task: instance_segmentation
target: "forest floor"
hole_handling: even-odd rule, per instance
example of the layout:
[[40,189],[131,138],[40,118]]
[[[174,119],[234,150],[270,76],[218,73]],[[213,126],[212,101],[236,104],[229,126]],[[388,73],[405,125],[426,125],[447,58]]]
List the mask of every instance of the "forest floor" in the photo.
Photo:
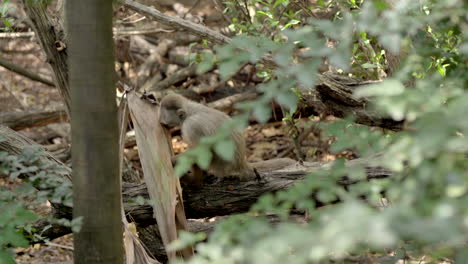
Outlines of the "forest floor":
[[[353,159],[354,155],[351,151],[336,154],[331,154],[330,149],[331,140],[323,137],[317,127],[309,128],[308,122],[309,118],[298,119],[297,123],[294,127],[282,121],[281,117],[275,117],[268,123],[263,125],[252,123],[245,131],[246,140],[248,148],[248,160],[252,162],[274,158],[287,157],[297,160],[300,158],[307,161],[331,161],[340,156]],[[31,80],[0,67],[0,113],[13,112],[51,110],[63,109],[63,104],[57,89]],[[52,80],[52,73],[36,38],[25,38],[0,39],[0,53],[2,57],[27,70]],[[29,264],[71,262],[73,253],[72,235],[67,235],[46,243],[33,245],[29,247],[15,249],[17,263]],[[63,145],[70,147],[70,128],[68,123],[61,123],[57,124],[51,124],[44,127],[24,129],[20,132],[44,146]],[[220,17],[216,10],[201,3],[198,7],[192,9],[190,5],[174,8],[167,7],[167,13],[173,15],[181,15],[176,9],[185,8],[183,12],[193,14],[192,19],[202,17],[207,20],[206,24]],[[126,150],[126,157],[134,163],[133,167],[138,169],[139,165],[136,146]],[[175,152],[182,152],[186,148],[179,136],[175,136],[173,141]],[[189,43],[176,45],[172,50],[183,50],[177,55],[189,55]],[[123,18],[118,23],[124,24],[131,20],[139,20],[123,10],[119,16]],[[0,186],[13,187],[21,183],[0,178]],[[188,82],[197,83],[197,76],[189,80],[174,85],[189,87]],[[172,63],[166,69],[166,76],[175,71],[169,69],[182,67]],[[148,54],[142,53],[134,56],[138,64],[138,58],[144,58]],[[170,51],[163,60],[170,60]],[[116,51],[117,56],[121,56],[120,51]],[[331,117],[322,117],[329,120]],[[317,116],[314,121],[319,121]],[[134,37],[130,36],[127,40]],[[17,9],[21,9],[18,5]]]

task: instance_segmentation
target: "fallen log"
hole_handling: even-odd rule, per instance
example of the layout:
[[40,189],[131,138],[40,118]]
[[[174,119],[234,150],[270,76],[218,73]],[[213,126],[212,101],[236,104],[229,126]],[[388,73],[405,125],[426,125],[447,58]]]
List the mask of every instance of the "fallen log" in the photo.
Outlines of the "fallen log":
[[65,110],[59,109],[61,110],[41,111],[15,112],[0,113],[0,124],[8,127],[14,130],[20,130],[33,127],[43,126],[54,123],[63,122],[68,120],[67,114]]
[[[298,163],[277,170],[261,172],[262,180],[245,182],[231,181],[222,181],[214,183],[205,183],[201,188],[197,189],[186,186],[183,190],[185,212],[188,218],[201,218],[228,215],[245,212],[256,202],[258,197],[264,194],[284,190],[295,184],[300,182],[309,174],[320,169],[325,169],[331,166],[333,162],[306,162],[302,164]],[[155,224],[152,207],[148,205],[139,205],[133,202],[140,196],[149,199],[145,183],[123,183],[123,196],[125,213],[130,220],[135,222],[141,227]],[[22,135],[4,126],[0,126],[0,138],[5,139],[0,142],[0,151],[5,151],[11,154],[20,154],[26,147],[38,145]],[[47,220],[49,216],[45,216],[34,224],[36,230],[45,238],[53,239],[62,236],[71,232],[70,228],[51,223]],[[366,166],[367,180],[389,177],[391,173],[387,170],[378,167]],[[210,230],[214,223],[202,223],[198,220],[191,220],[188,224],[188,230],[196,232]],[[55,203],[53,213],[54,217],[71,219],[72,209]],[[54,157],[39,145],[38,156],[51,162],[60,163]],[[350,167],[358,165],[371,164],[372,159],[357,159],[346,162],[346,166]],[[160,242],[151,250],[158,258],[163,250],[162,243]],[[357,183],[344,177],[337,182],[342,185],[346,186]],[[71,169],[62,176],[66,179],[71,180]],[[322,205],[318,200],[316,205]],[[271,161],[264,161],[264,163],[271,163]],[[258,162],[256,166],[261,166]]]
[[[250,181],[246,182],[230,181],[222,181],[215,183],[206,183],[199,189],[189,186],[185,186],[183,190],[185,211],[188,218],[195,218],[210,217],[245,212],[255,203],[258,197],[264,194],[287,189],[294,184],[300,182],[309,174],[319,169],[331,167],[332,162],[305,162],[302,164],[294,164],[284,168],[272,171],[262,171],[262,181]],[[136,200],[138,196],[149,198],[145,183],[123,183],[123,191],[124,207],[127,215],[141,225],[149,225],[155,223],[151,205],[140,205],[130,202]],[[0,151],[5,151],[9,153],[16,154],[20,153],[22,149],[36,144],[22,135],[11,130],[5,127],[0,126],[0,137],[6,139],[0,143]],[[367,180],[387,177],[391,175],[390,171],[377,167],[367,166]],[[362,165],[370,164],[372,160],[360,158],[346,162],[346,166],[352,167],[359,164]],[[53,162],[59,162],[49,153],[45,149],[41,147],[37,154]],[[343,178],[338,183],[345,186],[356,183]],[[70,217],[68,209],[63,216]],[[71,179],[70,175],[65,175],[66,179]],[[265,164],[271,161],[264,161]]]
[[[238,181],[223,181],[212,184],[205,184],[198,189],[187,186],[183,189],[185,211],[188,218],[196,218],[211,217],[246,212],[257,200],[257,198],[264,194],[284,190],[301,181],[309,174],[319,169],[329,167],[332,162],[306,162],[302,165],[296,164],[280,170],[262,173],[262,181],[236,182]],[[123,193],[125,210],[129,216],[141,225],[146,225],[154,223],[152,216],[151,206],[141,205],[137,205],[129,202],[140,196],[149,199],[144,182],[140,184],[132,183],[127,183],[123,185]],[[367,167],[367,180],[382,178],[390,176],[390,171],[376,167]],[[368,163],[363,159],[358,159],[347,162],[347,166],[351,167],[359,164]],[[345,186],[350,185],[355,183],[344,178],[337,183]]]
[[369,84],[376,83],[376,81],[362,81],[355,78],[340,75],[331,73],[324,73],[319,75],[319,81],[314,88],[300,88],[299,91],[304,102],[303,106],[312,107],[317,112],[321,114],[332,115],[339,118],[350,117],[354,117],[354,122],[369,126],[374,126],[396,131],[403,130],[404,121],[396,121],[390,118],[384,117],[373,111],[367,107],[371,102],[365,98],[357,99],[353,96],[353,92],[358,88]]

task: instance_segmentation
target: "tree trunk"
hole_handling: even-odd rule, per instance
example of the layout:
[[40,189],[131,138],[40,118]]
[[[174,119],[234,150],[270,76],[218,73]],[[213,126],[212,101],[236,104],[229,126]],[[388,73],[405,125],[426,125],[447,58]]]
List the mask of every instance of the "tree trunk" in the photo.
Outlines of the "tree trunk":
[[66,1],[67,28],[69,43],[68,49],[69,57],[69,80],[72,101],[71,110],[73,183],[74,197],[73,218],[82,217],[82,223],[81,230],[74,234],[74,263],[103,263],[116,264],[123,263],[123,233],[121,217],[119,166],[119,135],[116,100],[113,39],[112,34],[112,1],[80,0],[80,1]]

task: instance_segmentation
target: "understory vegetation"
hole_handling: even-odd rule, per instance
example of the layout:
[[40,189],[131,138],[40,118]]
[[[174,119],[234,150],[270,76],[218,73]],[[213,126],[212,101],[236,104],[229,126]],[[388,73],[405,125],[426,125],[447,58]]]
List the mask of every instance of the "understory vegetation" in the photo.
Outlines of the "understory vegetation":
[[[233,126],[248,127],[254,121],[266,125],[276,114],[272,109],[272,102],[279,105],[283,123],[287,128],[293,141],[300,136],[297,128],[299,119],[307,119],[307,126],[319,130],[323,141],[331,142],[331,154],[349,152],[353,155],[337,155],[335,160],[309,174],[290,188],[261,195],[247,212],[230,216],[218,223],[210,234],[183,232],[172,245],[174,250],[193,245],[197,253],[189,260],[177,259],[174,263],[267,263],[272,264],[295,263],[396,263],[401,260],[423,263],[468,263],[468,10],[468,4],[463,0],[374,0],[313,1],[263,0],[230,0],[220,3],[223,17],[229,22],[223,33],[233,37],[229,43],[216,45],[205,39],[191,45],[188,59],[199,77],[215,69],[220,81],[226,83],[252,65],[255,71],[257,97],[237,104],[234,120],[215,136],[206,138],[198,145],[182,154],[176,163],[175,172],[180,177],[195,164],[206,169],[215,153],[228,160],[234,157],[234,144],[227,138]],[[14,263],[13,249],[46,240],[33,226],[40,216],[32,211],[47,202],[71,207],[71,182],[62,179],[70,171],[44,157],[34,147],[12,154],[0,149],[0,176],[15,182],[13,189],[0,185],[0,263]],[[359,120],[353,112],[345,113],[343,118],[325,119],[331,113],[305,112],[307,89],[314,89],[326,73],[361,83],[352,92],[347,106],[360,106],[371,114],[399,124],[398,129],[373,126]],[[14,30],[15,20],[7,16],[10,1],[0,3],[1,32]],[[56,219],[51,221],[79,231],[80,220]],[[369,178],[370,167],[387,171],[389,177]],[[350,158],[360,158],[363,162],[348,164]],[[319,98],[325,103],[335,98]],[[0,145],[8,139],[0,137]]]

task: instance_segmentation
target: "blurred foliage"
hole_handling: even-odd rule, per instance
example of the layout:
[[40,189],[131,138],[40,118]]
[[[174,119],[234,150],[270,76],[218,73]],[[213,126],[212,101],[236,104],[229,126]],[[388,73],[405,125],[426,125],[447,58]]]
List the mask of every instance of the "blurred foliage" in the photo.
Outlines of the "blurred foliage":
[[[64,178],[68,171],[65,167],[42,158],[41,150],[33,147],[25,149],[20,155],[14,155],[0,151],[0,177],[8,177],[8,181],[17,182],[9,187],[0,185],[0,263],[15,263],[13,256],[10,249],[16,247],[26,247],[32,242],[46,239],[33,227],[33,221],[37,219],[37,215],[33,211],[39,208],[43,208],[48,201],[55,203],[71,206],[72,200],[71,182]],[[71,222],[65,219],[49,219],[52,223],[56,222],[67,226],[71,226],[74,229],[79,228],[79,219],[75,220]],[[0,137],[0,141],[5,140]]]
[[[200,65],[201,71],[217,64],[223,78],[228,78],[247,62],[256,64],[265,80],[257,89],[263,93],[257,100],[237,105],[244,112],[236,121],[245,126],[250,114],[265,123],[271,116],[269,102],[274,99],[290,113],[295,113],[299,99],[294,91],[299,87],[313,89],[324,57],[337,72],[367,79],[380,79],[385,77],[390,53],[402,59],[400,65],[392,75],[382,82],[359,88],[354,96],[368,98],[373,103],[370,107],[383,116],[404,121],[404,131],[390,132],[358,125],[352,122],[352,117],[320,126],[324,134],[337,139],[332,148],[336,151],[351,149],[374,166],[380,166],[393,172],[390,178],[366,181],[366,168],[362,165],[349,166],[342,160],[336,161],[331,168],[312,173],[302,182],[287,190],[262,196],[248,214],[231,217],[218,225],[206,242],[197,244],[198,254],[187,263],[336,263],[356,255],[387,256],[390,249],[395,252],[385,263],[394,263],[399,259],[425,256],[428,262],[448,258],[458,263],[466,263],[468,256],[468,164],[467,160],[468,142],[468,74],[468,4],[462,0],[418,1],[314,1],[314,5],[304,1],[227,1],[225,13],[233,19],[230,29],[238,34],[231,43],[216,48],[214,53],[204,57]],[[180,163],[187,167],[194,161],[202,165],[211,158],[206,150],[190,152],[191,159]],[[306,211],[311,220],[305,224],[287,220],[290,209]],[[361,181],[346,190],[335,183],[344,176]],[[339,199],[341,203],[318,210],[312,195],[320,202],[327,203]],[[335,8],[336,12],[326,19],[317,19],[315,14]],[[284,220],[272,226],[267,219],[267,215],[275,215]],[[262,67],[266,55],[274,59],[275,67]],[[385,198],[391,204],[383,209],[377,206]],[[208,145],[213,146],[220,142],[213,138]],[[196,240],[185,235],[184,241]]]
[[13,8],[10,4],[10,0],[5,0],[0,3],[0,23],[1,21],[0,27],[0,31],[6,31],[10,30],[13,24],[14,20],[13,18],[9,17],[8,18],[8,13],[13,10]]

